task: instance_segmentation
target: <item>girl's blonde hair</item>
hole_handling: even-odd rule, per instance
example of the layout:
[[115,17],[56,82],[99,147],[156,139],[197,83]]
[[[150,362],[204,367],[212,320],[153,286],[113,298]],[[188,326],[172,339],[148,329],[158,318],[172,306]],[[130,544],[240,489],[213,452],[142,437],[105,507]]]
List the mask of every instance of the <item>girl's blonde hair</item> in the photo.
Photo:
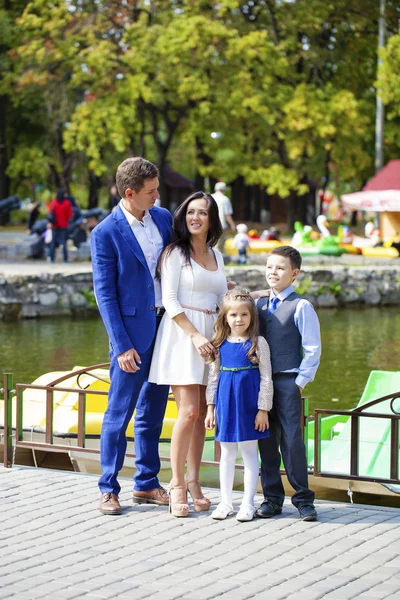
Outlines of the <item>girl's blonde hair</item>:
[[214,326],[215,334],[210,342],[218,349],[231,333],[231,331],[226,318],[228,313],[235,304],[243,304],[247,306],[249,310],[251,319],[249,328],[247,332],[251,342],[251,346],[248,355],[249,360],[254,364],[258,364],[258,359],[255,353],[258,345],[258,331],[259,327],[258,320],[258,315],[255,303],[248,290],[236,287],[225,294],[217,319]]

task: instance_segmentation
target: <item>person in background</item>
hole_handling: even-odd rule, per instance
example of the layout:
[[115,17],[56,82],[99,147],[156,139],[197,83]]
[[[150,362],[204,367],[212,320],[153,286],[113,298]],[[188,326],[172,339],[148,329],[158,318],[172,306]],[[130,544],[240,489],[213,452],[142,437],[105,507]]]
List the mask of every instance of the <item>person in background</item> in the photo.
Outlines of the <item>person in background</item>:
[[259,441],[259,446],[261,461],[261,482],[264,496],[264,500],[256,512],[257,517],[268,518],[281,513],[285,495],[280,473],[281,452],[288,481],[295,491],[291,501],[304,521],[315,521],[318,515],[313,504],[315,495],[308,487],[308,470],[306,450],[302,437],[301,420],[301,396],[305,385],[313,380],[319,366],[321,351],[320,329],[317,315],[311,303],[297,294],[291,286],[301,271],[301,254],[291,246],[276,247],[268,256],[266,268],[266,280],[271,289],[269,297],[259,298],[257,304],[260,323],[260,334],[265,337],[270,347],[274,390],[273,407],[269,416],[270,437]]
[[27,229],[29,233],[31,233],[40,213],[41,207],[41,203],[39,202],[34,202],[30,210],[27,225]]
[[80,207],[77,202],[75,197],[71,194],[66,193],[65,196],[70,202],[73,210],[73,221],[74,221],[78,220],[81,216],[82,212]]
[[280,230],[273,226],[271,226],[269,230],[269,233],[266,239],[269,241],[281,241],[280,238]]
[[235,231],[235,223],[232,216],[233,212],[231,201],[224,193],[226,190],[226,184],[221,181],[215,184],[213,197],[217,204],[219,217],[222,225],[223,233],[217,244],[217,249],[219,249],[222,253],[224,249],[224,244],[228,236],[227,233],[229,227],[230,231]]
[[239,264],[247,264],[247,248],[250,246],[249,237],[247,234],[248,229],[246,224],[241,223],[236,226],[237,233],[234,238],[233,242],[233,246],[238,250],[239,258]]
[[158,475],[160,469],[159,442],[170,387],[147,383],[156,332],[164,312],[160,282],[155,276],[157,262],[164,247],[169,243],[172,230],[172,215],[165,209],[155,207],[159,187],[158,170],[154,164],[140,157],[126,159],[119,166],[115,177],[121,200],[115,210],[94,228],[90,238],[92,258],[94,287],[97,303],[110,340],[110,386],[107,409],[104,415],[100,443],[100,460],[102,473],[99,482],[101,495],[99,510],[106,515],[120,515],[122,510],[118,497],[120,490],[118,475],[123,465],[127,446],[126,429],[136,408],[134,427],[135,449],[136,454],[133,499],[135,503],[169,505],[168,492],[159,484]]
[[244,494],[239,512],[235,518],[239,521],[252,521],[255,512],[254,501],[259,472],[258,459],[258,440],[269,437],[268,413],[272,407],[273,389],[269,348],[265,339],[258,335],[258,316],[254,301],[248,291],[237,287],[225,295],[215,326],[215,334],[211,341],[219,352],[213,355],[206,394],[207,412],[205,424],[207,429],[213,429],[216,421],[217,429],[215,438],[221,445],[220,475],[221,501],[211,515],[213,519],[222,520],[232,513],[232,493],[237,452],[239,442],[244,465]]
[[57,246],[61,245],[63,249],[63,259],[66,264],[68,261],[68,251],[67,247],[68,225],[70,220],[73,216],[73,209],[70,200],[67,198],[64,190],[60,189],[57,193],[56,198],[52,200],[48,206],[48,219],[52,226],[52,238],[49,251],[49,259],[53,264],[55,261],[55,255]]

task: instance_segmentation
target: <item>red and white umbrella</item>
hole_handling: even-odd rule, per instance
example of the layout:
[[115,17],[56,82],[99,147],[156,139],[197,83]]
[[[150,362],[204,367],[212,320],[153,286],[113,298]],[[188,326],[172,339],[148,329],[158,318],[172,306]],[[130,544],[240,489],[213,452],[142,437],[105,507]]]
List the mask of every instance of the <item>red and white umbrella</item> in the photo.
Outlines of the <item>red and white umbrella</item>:
[[385,211],[390,212],[400,212],[400,189],[398,190],[366,191],[357,192],[343,195],[341,197],[344,207],[345,207],[351,210],[360,210],[376,212],[381,212]]
[[392,160],[365,185],[362,191],[342,195],[341,199],[345,207],[351,210],[360,210],[376,212],[400,212],[400,160]]

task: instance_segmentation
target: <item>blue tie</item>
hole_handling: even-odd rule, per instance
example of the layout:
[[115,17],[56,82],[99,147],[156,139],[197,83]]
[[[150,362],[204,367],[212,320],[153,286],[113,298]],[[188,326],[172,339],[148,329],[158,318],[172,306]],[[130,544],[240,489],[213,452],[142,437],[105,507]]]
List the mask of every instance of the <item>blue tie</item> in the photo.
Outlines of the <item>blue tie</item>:
[[268,307],[268,313],[270,314],[274,313],[277,308],[280,301],[278,297],[272,297],[274,298],[270,299]]

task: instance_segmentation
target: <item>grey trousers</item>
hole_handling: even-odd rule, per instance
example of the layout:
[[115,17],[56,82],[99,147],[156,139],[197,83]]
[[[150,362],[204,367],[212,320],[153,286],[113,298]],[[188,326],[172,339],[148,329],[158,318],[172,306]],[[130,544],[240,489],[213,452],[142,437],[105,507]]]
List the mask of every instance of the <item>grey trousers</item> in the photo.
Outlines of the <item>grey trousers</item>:
[[292,500],[293,505],[297,507],[301,504],[313,504],[315,495],[308,487],[308,475],[306,451],[301,432],[301,394],[295,382],[297,373],[280,373],[273,376],[274,390],[273,407],[269,415],[270,425],[270,437],[259,441],[259,448],[261,460],[261,481],[264,498],[282,506],[285,495],[280,473],[281,453],[286,473],[290,484],[295,490]]

